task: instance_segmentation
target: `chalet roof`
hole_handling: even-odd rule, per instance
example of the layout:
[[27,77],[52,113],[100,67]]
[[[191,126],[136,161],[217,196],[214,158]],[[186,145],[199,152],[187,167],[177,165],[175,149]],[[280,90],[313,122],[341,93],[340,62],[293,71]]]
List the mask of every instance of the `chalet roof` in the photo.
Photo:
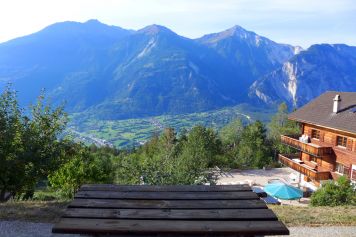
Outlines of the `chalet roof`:
[[[346,92],[328,91],[323,94],[289,115],[288,118],[294,120],[301,122],[308,123],[321,126],[344,131],[356,134],[356,92]],[[334,99],[336,95],[340,95],[341,100],[338,113],[333,113],[333,107]]]

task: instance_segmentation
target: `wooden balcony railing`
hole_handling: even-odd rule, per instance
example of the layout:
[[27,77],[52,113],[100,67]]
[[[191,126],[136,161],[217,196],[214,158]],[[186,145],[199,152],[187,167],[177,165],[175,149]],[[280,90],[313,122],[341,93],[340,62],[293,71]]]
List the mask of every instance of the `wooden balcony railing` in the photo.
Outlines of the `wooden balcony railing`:
[[330,177],[330,171],[319,171],[308,166],[302,162],[293,160],[296,156],[292,155],[284,155],[280,154],[279,157],[279,161],[283,164],[305,175],[314,180],[328,180]]
[[287,145],[292,147],[309,154],[320,157],[326,155],[331,154],[332,150],[332,148],[330,147],[326,147],[320,146],[316,144],[310,143],[306,143],[299,141],[299,139],[300,135],[281,135],[281,142]]

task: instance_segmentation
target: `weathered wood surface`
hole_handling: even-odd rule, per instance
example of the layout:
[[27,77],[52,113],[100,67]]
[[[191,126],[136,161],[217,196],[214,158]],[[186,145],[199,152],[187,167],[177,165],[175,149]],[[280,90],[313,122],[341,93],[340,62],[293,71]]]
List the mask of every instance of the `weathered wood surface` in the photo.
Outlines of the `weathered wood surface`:
[[86,198],[109,199],[128,199],[151,200],[217,200],[215,199],[224,200],[234,200],[259,199],[256,193],[251,191],[247,192],[226,192],[222,191],[218,192],[132,192],[110,191],[79,191],[75,196],[75,198]]
[[218,236],[230,237],[264,235],[284,235],[289,233],[288,229],[280,222],[276,216],[257,195],[249,187],[240,185],[222,186],[186,186],[182,185],[174,186],[98,185],[84,185],[75,196],[74,200],[69,204],[65,213],[57,224],[52,229],[52,233],[70,233],[96,235],[112,235],[124,237],[154,237],[179,237],[183,236],[187,237]]
[[143,236],[146,234],[158,233],[165,234],[190,234],[207,235],[211,234],[215,235],[230,234],[234,234],[238,233],[240,235],[247,234],[252,235],[258,235],[289,234],[284,224],[278,221],[199,221],[171,220],[142,220],[92,219],[68,218],[62,218],[60,222],[51,230],[55,233],[104,234],[108,233],[113,234],[130,234]]
[[80,190],[83,191],[112,191],[135,192],[166,192],[187,192],[191,191],[196,192],[222,191],[228,192],[229,191],[233,192],[242,191],[251,191],[250,187],[246,185],[210,185],[212,186],[204,185],[164,185],[157,186],[149,185],[124,185],[102,184],[96,184],[92,185],[83,185]]
[[121,219],[161,219],[192,220],[198,219],[215,220],[221,219],[226,220],[277,220],[276,215],[269,209],[230,209],[215,210],[205,209],[197,209],[193,210],[185,209],[172,210],[152,209],[111,209],[89,208],[68,208],[63,217],[74,218],[84,218]]
[[146,201],[138,200],[120,200],[110,199],[112,200],[104,199],[75,199],[67,206],[70,208],[99,208],[103,209],[112,208],[117,208],[130,209],[134,208],[139,209],[201,209],[256,209],[267,208],[266,204],[262,200],[258,199],[248,200],[144,200]]

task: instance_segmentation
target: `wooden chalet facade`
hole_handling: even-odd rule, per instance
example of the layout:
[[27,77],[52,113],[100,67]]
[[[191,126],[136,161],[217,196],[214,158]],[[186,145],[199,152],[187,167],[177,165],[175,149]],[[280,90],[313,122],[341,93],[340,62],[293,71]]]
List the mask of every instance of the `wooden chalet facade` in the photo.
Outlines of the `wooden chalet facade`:
[[301,174],[301,182],[308,183],[318,187],[326,180],[335,180],[341,175],[347,176],[352,182],[356,182],[356,92],[326,92],[317,98],[291,114],[287,117],[300,123],[302,134],[282,135],[281,138],[282,143],[298,150],[296,154],[279,154],[279,161],[289,167],[297,171]]

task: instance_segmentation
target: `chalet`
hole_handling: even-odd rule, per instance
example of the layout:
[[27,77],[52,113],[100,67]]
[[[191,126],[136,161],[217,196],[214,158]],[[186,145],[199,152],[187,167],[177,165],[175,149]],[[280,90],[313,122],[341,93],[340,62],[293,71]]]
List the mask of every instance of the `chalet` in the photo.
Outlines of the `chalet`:
[[331,91],[325,93],[289,115],[288,119],[300,122],[302,134],[282,135],[281,138],[282,143],[291,147],[295,148],[298,152],[294,154],[279,154],[279,161],[300,173],[300,182],[310,187],[315,188],[320,186],[324,182],[328,180],[335,180],[342,175],[347,176],[352,182],[356,182],[356,92],[337,92]]

